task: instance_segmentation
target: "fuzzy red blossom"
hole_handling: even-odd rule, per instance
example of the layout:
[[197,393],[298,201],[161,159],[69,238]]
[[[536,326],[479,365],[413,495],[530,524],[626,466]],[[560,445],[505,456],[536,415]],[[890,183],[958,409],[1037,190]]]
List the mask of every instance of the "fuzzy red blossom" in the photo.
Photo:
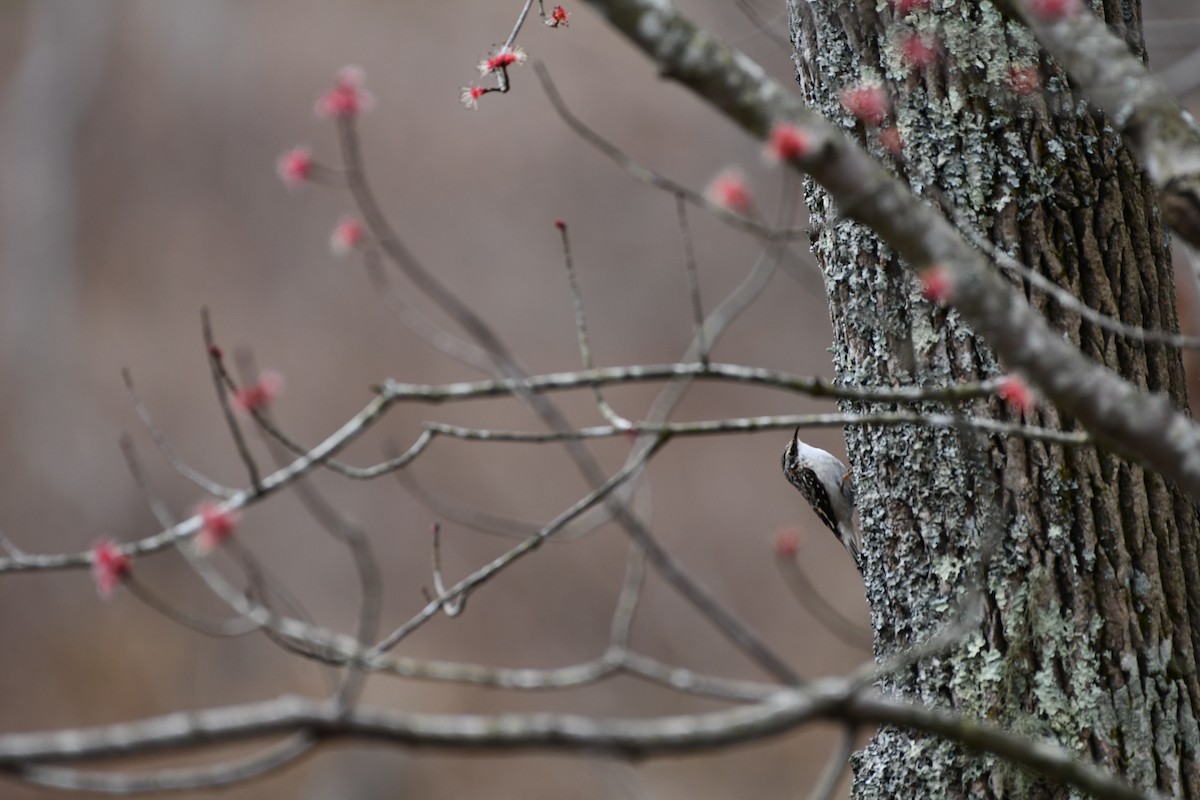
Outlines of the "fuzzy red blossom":
[[1024,415],[1029,415],[1034,411],[1037,405],[1037,401],[1034,391],[1019,375],[1008,375],[1002,379],[996,392],[997,396]]
[[774,551],[777,558],[794,558],[797,554],[801,546],[801,538],[799,532],[796,528],[785,528],[777,533],[774,543]]
[[932,38],[915,32],[905,36],[900,43],[900,55],[902,63],[910,69],[922,69],[932,66],[937,60],[939,56],[938,43]]
[[706,198],[711,202],[727,210],[742,213],[748,212],[754,201],[746,182],[744,174],[737,169],[729,168],[719,173],[709,184],[705,191]]
[[564,27],[568,27],[570,14],[560,5],[556,5],[546,19],[544,24],[549,27],[553,28]]
[[314,164],[311,150],[304,146],[298,146],[284,153],[277,159],[276,166],[277,175],[287,188],[293,190],[297,189],[310,179]]
[[217,344],[213,344],[208,347],[208,353],[210,357],[218,361],[224,358],[224,351]]
[[324,118],[353,117],[370,110],[374,107],[374,96],[362,88],[364,74],[361,69],[355,66],[348,66],[341,69],[336,77],[334,87],[317,101],[314,110],[318,116]]
[[791,123],[781,122],[775,124],[770,132],[766,149],[766,154],[771,160],[782,162],[802,158],[811,151],[812,143],[809,134],[804,130]]
[[943,265],[938,264],[927,268],[920,275],[922,297],[939,305],[943,305],[951,299],[953,292],[953,282],[949,270]]
[[201,517],[201,528],[196,540],[197,549],[202,553],[210,553],[226,539],[233,534],[239,521],[239,516],[237,512],[223,507],[218,503],[211,501],[204,501],[196,509],[196,513]]
[[465,107],[473,110],[478,108],[478,101],[487,91],[485,88],[476,86],[467,86],[461,88],[460,101]]
[[846,89],[841,93],[840,100],[843,107],[866,125],[876,127],[882,125],[890,110],[890,104],[887,94],[882,85],[874,83],[863,83]]
[[279,373],[272,371],[264,371],[253,384],[239,388],[232,394],[232,402],[240,411],[248,412],[264,410],[276,399],[283,389],[283,378]]
[[565,220],[561,218],[556,218],[554,221],[554,225],[557,229],[561,231],[565,231],[567,227],[567,224]]
[[502,48],[499,52],[480,61],[478,66],[481,76],[485,76],[491,73],[510,66],[523,64],[527,58],[526,52],[520,46]]
[[335,227],[330,238],[330,250],[336,256],[341,257],[346,255],[355,249],[362,243],[365,233],[363,226],[356,218],[344,215]]
[[931,0],[889,0],[895,14],[901,16],[905,16],[911,13],[919,11],[925,11],[929,9],[931,5]]
[[1040,70],[1033,64],[1013,64],[1009,66],[1006,82],[1011,91],[1021,96],[1027,96],[1039,92],[1042,84]]
[[1083,9],[1080,0],[1027,0],[1026,5],[1029,12],[1044,22],[1055,22],[1077,14]]
[[893,125],[881,129],[880,134],[880,141],[883,147],[893,156],[899,156],[903,154],[903,138],[897,126]]
[[131,560],[127,555],[123,554],[112,540],[102,540],[93,547],[91,553],[92,573],[95,580],[99,596],[106,601],[112,597],[116,587],[130,574],[131,566]]

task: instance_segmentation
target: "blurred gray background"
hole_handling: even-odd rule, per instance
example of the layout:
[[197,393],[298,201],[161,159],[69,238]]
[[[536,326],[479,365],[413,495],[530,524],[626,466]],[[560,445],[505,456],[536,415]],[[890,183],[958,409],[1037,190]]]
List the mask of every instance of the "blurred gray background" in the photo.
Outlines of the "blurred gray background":
[[[461,108],[458,88],[477,79],[476,61],[505,39],[521,3],[227,2],[184,0],[7,0],[0,10],[0,531],[31,553],[83,550],[100,538],[134,539],[157,530],[121,460],[116,437],[133,431],[149,474],[178,514],[203,498],[160,459],[131,409],[118,370],[127,365],[172,444],[189,463],[231,485],[245,482],[214,398],[199,332],[199,308],[210,307],[221,344],[251,346],[259,363],[287,376],[277,418],[298,440],[316,443],[362,406],[379,379],[440,382],[481,377],[435,353],[403,329],[374,292],[359,262],[329,255],[328,232],[351,204],[344,192],[313,186],[288,193],[273,174],[275,157],[296,143],[309,143],[322,161],[337,162],[333,126],[313,118],[311,105],[343,64],[361,64],[378,106],[360,125],[371,178],[396,227],[437,276],[483,312],[532,372],[575,369],[579,359],[554,217],[570,222],[596,359],[605,365],[673,361],[690,341],[691,319],[674,200],[637,183],[569,132],[552,111],[528,66],[513,70],[514,92],[484,97],[476,113]],[[321,671],[257,637],[215,641],[180,628],[121,591],[109,605],[99,601],[86,572],[7,575],[0,583],[0,730],[13,731],[93,724],[326,688]],[[834,639],[793,599],[775,572],[770,543],[781,527],[799,526],[807,572],[831,601],[866,623],[861,591],[849,559],[778,473],[783,433],[676,441],[651,466],[654,530],[699,578],[808,676],[846,671],[869,656]],[[456,756],[375,746],[332,746],[281,774],[228,791],[227,797],[601,798],[794,797],[814,780],[834,739],[817,726],[777,740],[716,754],[629,764],[574,756]],[[637,159],[696,189],[727,165],[741,165],[765,208],[776,206],[780,177],[759,163],[759,147],[680,88],[658,81],[653,67],[585,8],[571,3],[571,28],[548,31],[533,20],[518,41],[546,65],[577,113]],[[437,620],[401,645],[399,654],[510,666],[560,667],[600,654],[624,561],[624,534],[609,525],[578,541],[543,549],[479,591],[461,618]],[[439,492],[495,512],[544,521],[586,490],[559,447],[441,443],[416,462],[415,475]],[[289,496],[250,509],[238,534],[324,624],[350,630],[358,596],[351,562]],[[389,478],[365,485],[323,475],[319,486],[369,531],[385,576],[385,629],[420,609],[429,577],[429,525],[438,518]],[[624,678],[578,691],[525,695],[373,678],[365,700],[395,709],[454,712],[545,709],[635,715],[714,707]],[[716,349],[716,359],[829,376],[827,311],[812,287],[780,275]],[[762,677],[653,575],[635,626],[634,644],[652,654],[724,676]],[[538,422],[511,400],[432,408],[400,407],[347,457],[360,465],[377,461],[384,439],[408,443],[422,418],[530,430]],[[711,308],[748,272],[759,249],[751,239],[697,213],[691,216],[706,307]],[[697,385],[676,416],[681,420],[827,409],[777,392]],[[697,0],[678,4],[790,83],[789,56],[731,2]],[[168,553],[135,565],[141,579],[185,608],[220,614],[182,560]],[[446,522],[443,561],[450,580],[460,578],[511,545]],[[1151,26],[1152,59],[1162,67],[1189,55],[1200,26]],[[654,394],[649,386],[610,391],[617,409],[636,418]],[[577,424],[600,421],[587,393],[560,397]],[[1146,4],[1147,17],[1200,17],[1193,1]],[[611,441],[594,447],[607,469],[618,469],[627,445]],[[785,34],[782,2],[755,0],[753,8]],[[0,781],[0,798],[33,798],[51,794]],[[838,432],[821,432],[812,440],[840,453]],[[199,763],[172,757],[140,765]]]

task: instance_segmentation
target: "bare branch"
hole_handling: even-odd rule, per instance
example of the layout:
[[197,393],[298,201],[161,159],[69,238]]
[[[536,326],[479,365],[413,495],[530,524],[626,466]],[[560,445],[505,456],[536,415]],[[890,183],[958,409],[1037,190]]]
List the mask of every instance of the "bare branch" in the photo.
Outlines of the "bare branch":
[[542,443],[574,439],[606,438],[629,435],[631,431],[640,434],[668,434],[672,436],[691,436],[821,427],[920,425],[939,428],[953,428],[961,424],[979,431],[1016,436],[1033,441],[1044,441],[1067,445],[1080,446],[1091,444],[1093,439],[1085,432],[1068,432],[977,417],[961,418],[943,414],[927,414],[897,411],[860,414],[841,414],[783,415],[735,418],[678,423],[663,423],[635,422],[632,428],[605,426],[582,427],[560,433],[479,429],[434,422],[421,423],[427,431],[460,439],[478,441]]
[[[391,400],[403,402],[423,402],[432,404],[511,395],[526,391],[534,393],[583,389],[591,387],[683,379],[708,380],[769,387],[818,398],[856,400],[877,403],[959,402],[993,395],[1001,383],[995,379],[942,386],[919,385],[884,387],[838,386],[820,377],[810,377],[756,367],[714,362],[681,361],[672,363],[610,367],[529,376],[523,379],[507,379],[432,385],[385,381],[378,389]],[[727,323],[720,325],[708,325],[708,340]],[[760,276],[756,276],[755,285],[761,285]]]
[[315,747],[318,740],[309,734],[301,732],[250,757],[200,767],[168,769],[142,774],[94,772],[32,764],[11,771],[15,776],[29,783],[66,790],[126,795],[172,791],[191,791],[221,787],[244,782],[274,772],[297,761]]
[[992,753],[1104,800],[1144,800],[1161,797],[1155,792],[1140,792],[1056,744],[1006,732],[990,724],[925,705],[916,705],[874,694],[847,694],[845,683],[829,681],[804,689],[780,689],[763,702],[724,711],[661,718],[601,719],[563,714],[450,715],[395,712],[371,708],[346,709],[293,696],[284,696],[271,701],[160,716],[129,723],[52,732],[0,735],[0,771],[20,772],[29,763],[105,760],[198,746],[215,742],[230,743],[280,734],[304,732],[325,741],[353,737],[415,747],[476,751],[547,750],[611,753],[628,757],[698,752],[772,736],[815,719],[831,719],[863,724],[887,723],[945,737],[972,749]]

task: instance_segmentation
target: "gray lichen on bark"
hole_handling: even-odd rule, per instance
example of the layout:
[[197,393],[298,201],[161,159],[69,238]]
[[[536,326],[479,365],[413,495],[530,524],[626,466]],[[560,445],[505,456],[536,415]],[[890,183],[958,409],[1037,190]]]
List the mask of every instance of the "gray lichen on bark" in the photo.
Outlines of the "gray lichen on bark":
[[[1057,741],[1126,775],[1136,784],[1197,797],[1195,641],[1188,609],[1195,607],[1195,514],[1191,504],[1156,476],[1113,455],[914,428],[846,432],[868,552],[866,582],[879,655],[895,652],[928,637],[952,618],[979,565],[980,543],[997,529],[1002,539],[985,577],[985,621],[952,650],[887,679],[883,688]],[[1031,34],[984,2],[948,0],[899,20],[885,1],[789,0],[798,74],[807,102],[857,135],[919,193],[953,206],[960,220],[1110,315],[1150,327],[1176,328],[1166,238],[1149,187],[1117,136],[1080,101],[1054,66],[1041,60]],[[839,381],[863,385],[940,384],[997,374],[1003,367],[957,314],[922,300],[916,281],[865,227],[841,218],[829,196],[811,181],[806,186],[816,255],[823,268],[834,330],[834,364]],[[1032,777],[938,740],[884,729],[855,760],[855,797],[1019,797],[1055,794]],[[1070,341],[1144,387],[1169,392],[1182,404],[1184,383],[1177,353],[1118,340],[1040,297],[1030,296]],[[902,161],[887,154],[876,131],[862,126],[838,102],[843,87],[880,78],[888,86],[905,151]],[[933,67],[913,71],[900,58],[901,37],[914,32],[938,37],[942,59]],[[1026,97],[1009,90],[1012,66],[1039,65],[1044,91]],[[1069,424],[1050,407],[1035,413],[1050,426]],[[993,403],[991,413],[1012,413]]]

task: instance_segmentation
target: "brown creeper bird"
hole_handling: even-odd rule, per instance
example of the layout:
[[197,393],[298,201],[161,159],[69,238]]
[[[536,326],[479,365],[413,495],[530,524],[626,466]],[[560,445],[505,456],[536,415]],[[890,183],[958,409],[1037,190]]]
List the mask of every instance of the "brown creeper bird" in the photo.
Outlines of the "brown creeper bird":
[[857,568],[862,570],[860,533],[854,523],[855,495],[851,474],[842,461],[824,450],[810,446],[798,438],[798,427],[782,456],[783,472],[791,484],[799,490],[825,525],[833,532],[852,557]]

